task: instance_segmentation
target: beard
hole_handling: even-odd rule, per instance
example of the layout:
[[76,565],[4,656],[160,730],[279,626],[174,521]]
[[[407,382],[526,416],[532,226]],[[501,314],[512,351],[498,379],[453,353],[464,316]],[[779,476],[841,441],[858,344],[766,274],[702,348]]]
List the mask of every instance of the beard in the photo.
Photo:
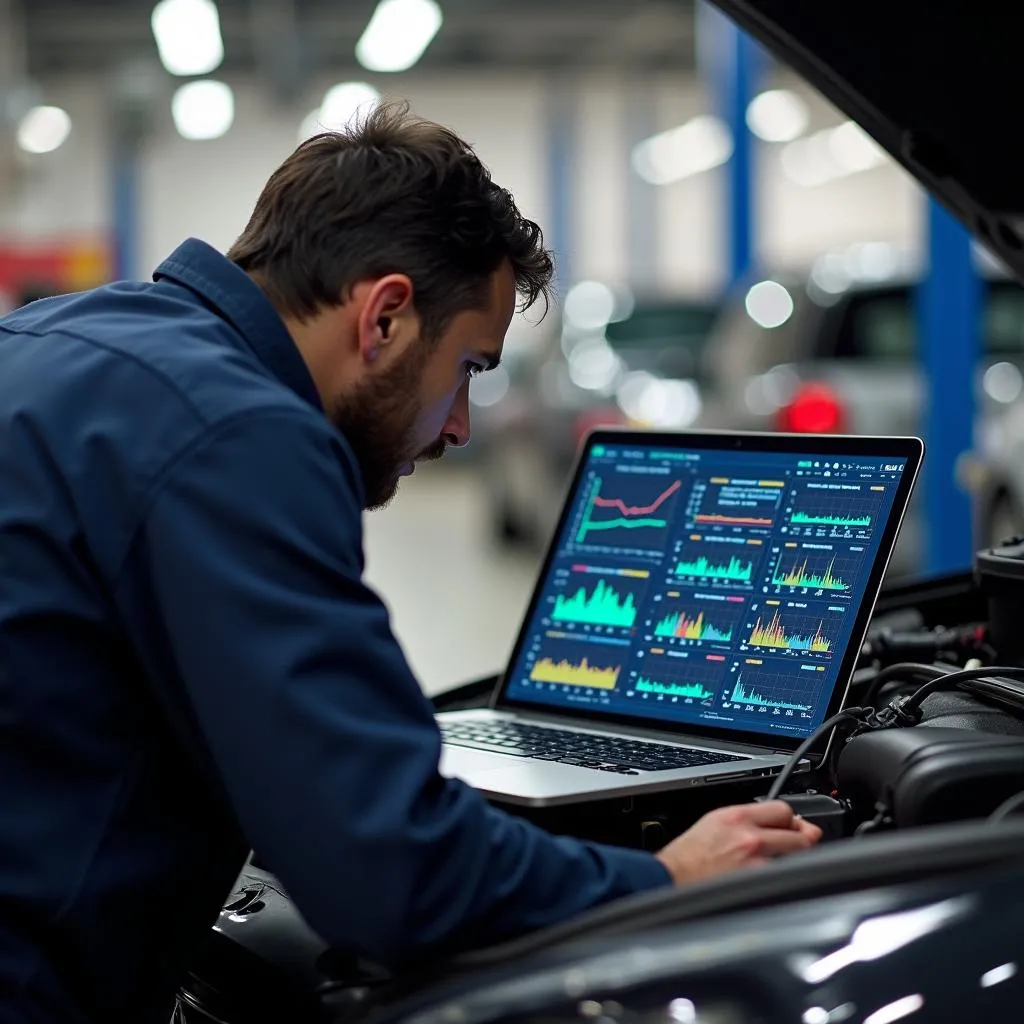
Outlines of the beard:
[[415,429],[421,410],[417,396],[429,354],[426,345],[417,347],[417,353],[399,361],[390,369],[370,378],[336,402],[329,412],[330,421],[345,437],[359,462],[366,491],[365,509],[370,510],[383,508],[391,501],[397,491],[401,470],[410,462],[440,459],[448,446],[441,438],[425,449],[419,449],[415,441]]

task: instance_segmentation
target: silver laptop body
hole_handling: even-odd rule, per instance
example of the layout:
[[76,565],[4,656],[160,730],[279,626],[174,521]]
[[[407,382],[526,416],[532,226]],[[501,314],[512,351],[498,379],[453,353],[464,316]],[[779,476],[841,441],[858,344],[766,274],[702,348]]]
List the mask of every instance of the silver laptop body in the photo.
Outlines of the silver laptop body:
[[[923,443],[916,438],[720,433],[691,434],[604,430],[590,434],[580,455],[557,528],[507,668],[486,709],[438,714],[444,742],[440,769],[502,803],[543,806],[635,795],[776,774],[807,735],[841,708],[922,459]],[[824,755],[827,738],[812,755]]]

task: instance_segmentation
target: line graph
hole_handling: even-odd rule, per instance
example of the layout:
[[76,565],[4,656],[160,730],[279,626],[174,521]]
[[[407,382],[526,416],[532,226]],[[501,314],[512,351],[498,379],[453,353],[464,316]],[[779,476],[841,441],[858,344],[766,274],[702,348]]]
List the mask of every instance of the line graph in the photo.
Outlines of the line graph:
[[748,479],[742,478],[710,477],[695,484],[687,509],[689,519],[696,527],[717,528],[743,527],[762,531],[773,527],[785,485],[780,480],[764,480],[754,476]]
[[575,532],[575,542],[585,544],[592,533],[610,534],[609,541],[622,540],[624,536],[618,531],[644,531],[645,537],[630,542],[644,547],[660,545],[670,519],[675,496],[682,486],[682,480],[676,479],[666,486],[663,480],[639,477],[627,481],[616,479],[615,483],[622,489],[633,493],[612,496],[601,494],[607,481],[595,476]]

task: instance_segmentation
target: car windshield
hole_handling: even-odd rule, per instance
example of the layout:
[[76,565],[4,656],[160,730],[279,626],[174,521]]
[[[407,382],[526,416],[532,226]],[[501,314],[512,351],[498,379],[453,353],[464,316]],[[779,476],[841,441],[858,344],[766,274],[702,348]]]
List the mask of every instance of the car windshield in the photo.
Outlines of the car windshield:
[[628,318],[607,325],[606,334],[608,342],[631,367],[648,370],[672,377],[692,377],[698,374],[701,354],[717,315],[716,307],[710,305],[667,303],[638,303]]
[[[851,297],[849,313],[844,322],[836,353],[839,358],[868,359],[876,362],[907,363],[917,358],[917,334],[913,290],[908,285],[857,294]],[[1024,360],[1024,289],[1009,281],[992,281],[985,284],[982,323],[982,342],[986,356]]]

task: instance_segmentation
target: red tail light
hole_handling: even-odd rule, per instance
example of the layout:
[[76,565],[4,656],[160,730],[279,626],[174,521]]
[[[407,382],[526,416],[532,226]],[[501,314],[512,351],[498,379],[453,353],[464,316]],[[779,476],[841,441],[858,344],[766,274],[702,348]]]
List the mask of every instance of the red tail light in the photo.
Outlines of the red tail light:
[[809,382],[800,385],[791,400],[777,412],[775,425],[777,430],[790,433],[842,433],[846,428],[846,416],[843,404],[835,392],[823,383]]

